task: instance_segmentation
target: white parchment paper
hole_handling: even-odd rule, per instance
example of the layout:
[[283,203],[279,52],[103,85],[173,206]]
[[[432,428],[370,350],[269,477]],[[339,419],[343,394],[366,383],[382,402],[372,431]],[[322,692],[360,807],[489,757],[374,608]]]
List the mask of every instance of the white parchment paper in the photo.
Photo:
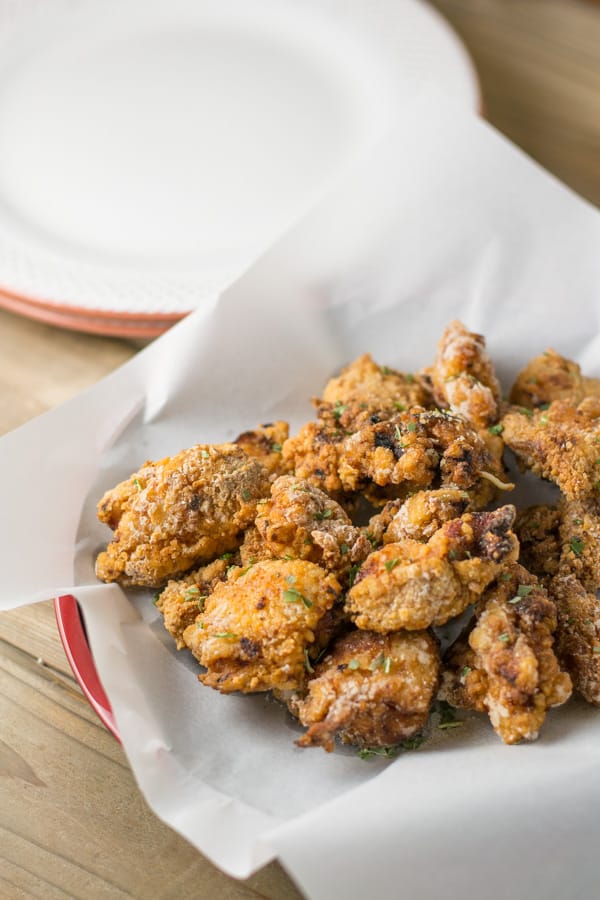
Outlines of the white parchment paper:
[[578,360],[589,374],[600,375],[600,215],[532,163],[485,124],[436,99],[420,97],[406,111],[390,136],[238,281],[93,389],[0,441],[3,510],[0,522],[1,607],[20,605],[74,590],[83,607],[94,656],[137,780],[155,812],[226,871],[242,878],[277,854],[300,886],[316,900],[393,897],[421,900],[440,897],[585,898],[596,896],[595,854],[600,816],[600,712],[575,700],[550,714],[537,744],[505,748],[482,719],[468,717],[463,728],[439,733],[419,750],[391,762],[359,760],[353,751],[298,750],[293,743],[298,729],[282,708],[264,696],[224,697],[197,684],[195,664],[185,653],[176,653],[147,594],[96,584],[92,561],[110,533],[95,521],[94,506],[101,492],[150,458],[159,458],[196,442],[227,440],[262,421],[286,417],[294,428],[312,414],[308,400],[335,370],[361,352],[370,351],[380,362],[410,370],[430,362],[437,338],[449,320],[457,317],[484,334],[505,384],[525,360],[550,345]]

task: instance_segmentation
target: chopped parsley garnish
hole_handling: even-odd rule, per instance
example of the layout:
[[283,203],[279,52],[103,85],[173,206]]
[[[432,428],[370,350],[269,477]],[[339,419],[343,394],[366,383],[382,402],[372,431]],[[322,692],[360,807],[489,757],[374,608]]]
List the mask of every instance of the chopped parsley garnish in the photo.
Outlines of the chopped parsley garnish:
[[504,427],[502,424],[498,423],[498,424],[493,425],[488,428],[489,433],[495,435],[499,435],[503,433]]
[[237,639],[237,634],[236,634],[232,632],[220,632],[213,635],[217,638],[228,639]]
[[385,666],[385,657],[383,653],[380,653],[369,665],[369,669],[374,672],[378,668]]
[[596,645],[595,647],[594,645],[593,652],[596,653],[600,653],[600,645]]
[[538,408],[541,411],[545,411],[549,409],[550,405],[551,404],[547,402],[539,405]]
[[405,381],[412,383],[415,381],[415,376],[411,373],[406,373],[404,377]]
[[416,430],[416,424],[413,422],[409,422],[407,426],[407,430],[411,432],[415,432]]
[[396,424],[394,431],[395,439],[400,442],[402,441],[402,433],[399,426],[397,425]]
[[398,401],[394,401],[393,404],[396,410],[402,412],[406,410],[406,406],[402,403]]
[[142,491],[142,487],[140,482],[136,477],[135,479],[134,477],[133,482],[140,493]]
[[511,580],[512,576],[510,573],[504,573],[500,576],[500,580],[504,582],[507,582]]
[[202,595],[197,598],[197,605],[200,612],[202,612],[204,609],[205,600],[207,599],[208,595]]
[[248,489],[244,489],[241,493],[242,499],[247,502],[251,499],[251,493]]
[[543,414],[542,416],[541,414],[539,421],[541,425],[546,426],[548,423],[548,419],[547,415]]
[[282,446],[280,443],[274,442],[271,446],[271,450],[272,452],[281,453],[282,451]]
[[341,417],[344,411],[348,408],[348,404],[342,404],[341,401],[336,401],[334,406],[333,413],[334,417],[339,420]]
[[313,604],[312,601],[307,598],[297,590],[293,588],[290,588],[283,591],[282,594],[284,602],[289,603],[297,603],[302,602],[306,608],[311,608]]
[[461,679],[465,679],[470,672],[472,671],[471,667],[465,665],[461,671]]
[[153,604],[156,605],[162,593],[162,590],[161,590],[157,592],[156,592],[153,597]]
[[425,741],[425,737],[422,733],[418,733],[404,740],[400,744],[401,750],[409,751],[418,749]]
[[352,670],[356,670],[360,668],[360,662],[356,659],[352,659],[348,664],[348,668]]
[[340,553],[343,555],[347,555],[349,551],[349,547],[347,544],[343,543],[340,546]]
[[227,552],[222,554],[219,558],[220,559],[224,561],[226,561],[232,558],[233,554],[232,552]]
[[526,407],[518,407],[518,412],[530,418],[534,417],[533,416],[533,410]]
[[580,556],[584,549],[585,545],[583,541],[579,538],[573,538],[569,545],[571,550],[576,556]]
[[349,574],[349,586],[350,588],[354,585],[356,577],[360,568],[360,565],[354,565],[350,567]]
[[503,642],[507,642],[511,639],[508,633],[504,633],[500,635],[499,636],[499,640]]
[[446,701],[439,701],[438,709],[440,720],[437,727],[442,730],[462,726],[463,722],[456,719],[456,713],[454,708]]
[[297,580],[295,575],[291,574],[287,576],[286,577],[286,583],[289,585],[293,585],[296,581]]
[[315,513],[315,520],[321,521],[332,517],[333,512],[331,508],[326,509]]
[[308,650],[304,648],[304,664],[306,669],[309,673],[313,673],[314,669],[312,665],[308,654]]
[[389,560],[384,563],[384,567],[388,572],[393,570],[394,568],[400,564],[400,560],[396,558]]
[[577,518],[573,520],[573,523],[578,526],[583,524],[583,520],[579,518]]
[[448,558],[451,560],[456,560],[458,555],[456,550],[454,549],[450,549],[448,553]]
[[381,370],[382,374],[387,375],[393,374],[392,373],[392,369],[385,365],[381,366]]
[[527,585],[519,584],[517,590],[517,594],[508,601],[509,603],[514,604],[518,602],[523,598],[529,595],[534,589],[532,585]]
[[359,759],[366,760],[375,757],[382,757],[388,759],[394,758],[398,753],[398,747],[372,747],[370,748],[362,748],[358,753]]
[[202,459],[203,458],[209,458],[210,455],[208,451],[204,449],[201,452]]

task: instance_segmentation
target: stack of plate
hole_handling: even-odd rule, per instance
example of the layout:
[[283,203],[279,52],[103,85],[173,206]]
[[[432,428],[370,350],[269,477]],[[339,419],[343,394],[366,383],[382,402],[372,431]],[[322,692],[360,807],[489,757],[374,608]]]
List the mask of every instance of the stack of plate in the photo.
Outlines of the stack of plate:
[[0,0],[0,306],[39,320],[82,331],[143,338],[156,336],[235,278],[264,247],[317,198],[331,180],[385,133],[415,91],[433,84],[454,100],[478,108],[478,85],[469,60],[455,35],[431,8],[417,0],[104,0]]

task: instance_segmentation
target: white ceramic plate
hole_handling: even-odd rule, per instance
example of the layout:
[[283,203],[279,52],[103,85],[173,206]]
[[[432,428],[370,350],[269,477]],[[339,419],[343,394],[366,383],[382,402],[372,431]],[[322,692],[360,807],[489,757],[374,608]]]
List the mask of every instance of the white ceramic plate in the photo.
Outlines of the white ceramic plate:
[[316,197],[334,175],[384,133],[408,97],[423,84],[434,84],[473,109],[479,104],[477,82],[469,60],[453,32],[433,10],[417,0],[161,0],[20,0],[0,0],[0,292],[23,313],[84,323],[100,313],[109,332],[111,318],[123,334],[123,321],[168,321],[191,310],[235,275],[250,258]]

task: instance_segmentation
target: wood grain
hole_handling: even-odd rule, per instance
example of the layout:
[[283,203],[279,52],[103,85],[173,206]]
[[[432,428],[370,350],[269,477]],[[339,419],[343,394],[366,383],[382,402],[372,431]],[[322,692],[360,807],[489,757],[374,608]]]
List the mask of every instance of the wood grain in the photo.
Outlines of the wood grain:
[[[4,900],[77,897],[86,900],[108,897],[179,898],[290,900],[301,896],[278,865],[270,865],[243,884],[226,877],[151,813],[138,791],[121,748],[98,721],[73,680],[56,631],[50,602],[0,615],[0,897]],[[435,5],[454,24],[472,54],[480,74],[486,111],[491,121],[541,163],[590,200],[600,202],[600,5],[574,0],[435,0]],[[0,311],[0,434],[61,403],[130,358],[138,347],[133,343],[62,331]]]

